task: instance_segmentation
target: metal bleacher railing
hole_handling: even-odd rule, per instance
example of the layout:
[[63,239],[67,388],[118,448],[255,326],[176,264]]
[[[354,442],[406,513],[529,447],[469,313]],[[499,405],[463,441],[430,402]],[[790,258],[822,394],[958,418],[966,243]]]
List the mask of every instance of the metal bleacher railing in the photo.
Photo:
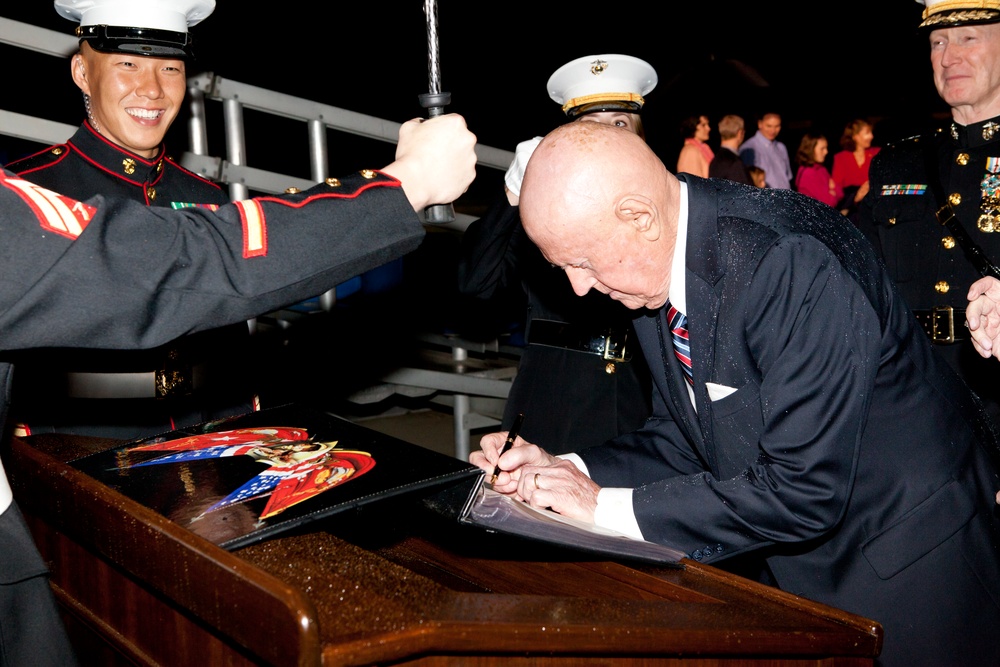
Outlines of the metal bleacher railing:
[[[229,187],[230,199],[243,199],[254,193],[277,194],[291,187],[305,189],[327,178],[329,158],[328,131],[341,132],[395,145],[401,124],[228,79],[204,72],[188,79],[189,148],[179,159],[186,168]],[[496,401],[503,405],[514,369],[470,365],[469,352],[488,352],[496,346],[429,334],[426,341],[450,349],[453,369],[399,368],[383,378],[385,385],[373,395],[383,395],[387,387],[401,387],[403,393],[444,392],[437,400],[451,406],[455,421],[455,455],[463,459],[469,455],[469,430],[495,424]],[[243,111],[253,110],[303,123],[308,147],[311,178],[306,179],[247,165],[247,144]],[[0,43],[66,59],[78,49],[77,40],[69,35],[0,17]],[[76,126],[0,109],[0,134],[45,145],[65,142],[76,130]],[[221,103],[225,141],[225,157],[209,155],[208,103]],[[480,145],[476,147],[479,167],[505,170],[515,156],[511,151]],[[329,310],[337,299],[336,289],[316,297],[320,310]],[[455,221],[442,226],[462,230],[475,218],[456,212]],[[479,410],[475,405],[477,400],[491,401],[489,409]]]

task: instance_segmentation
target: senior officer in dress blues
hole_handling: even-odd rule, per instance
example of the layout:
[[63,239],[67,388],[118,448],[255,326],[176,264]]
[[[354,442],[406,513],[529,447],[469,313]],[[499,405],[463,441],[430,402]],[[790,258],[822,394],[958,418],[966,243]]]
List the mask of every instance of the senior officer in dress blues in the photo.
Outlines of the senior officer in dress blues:
[[[417,213],[430,204],[453,201],[466,190],[476,174],[475,138],[460,115],[447,114],[424,121],[414,120],[401,125],[395,161],[379,171],[365,169],[338,179],[332,178],[300,194],[246,200],[212,210],[191,207],[180,210],[156,210],[128,200],[98,197],[80,203],[0,170],[0,433],[9,434],[5,426],[14,370],[7,355],[12,351],[42,345],[100,346],[111,349],[135,349],[162,344],[184,333],[233,323],[301,301],[416,249],[425,235]],[[75,658],[53,603],[46,565],[35,547],[0,463],[0,667],[69,667]],[[176,262],[172,251],[180,243],[190,251],[186,262]]]
[[[520,180],[538,137],[518,144],[514,160],[506,174],[504,192],[482,218],[472,223],[464,232],[459,267],[459,288],[463,294],[497,304],[499,295],[514,293],[518,302],[528,301],[525,331],[527,342],[506,402],[501,427],[509,430],[517,414],[527,412],[522,434],[556,453],[574,451],[638,428],[650,414],[650,381],[646,363],[635,347],[631,312],[605,295],[595,293],[580,300],[559,270],[553,268],[524,233],[518,210]],[[646,97],[658,83],[655,69],[643,60],[621,54],[600,54],[576,58],[557,69],[547,81],[547,91],[570,121],[605,123],[625,127],[644,137],[640,113]]]
[[[153,207],[218,206],[230,200],[221,187],[183,168],[168,155],[163,138],[183,107],[187,86],[186,65],[193,57],[193,38],[187,29],[210,16],[216,0],[54,0],[56,13],[78,23],[79,50],[70,60],[71,77],[83,94],[86,120],[68,141],[7,165],[8,169],[35,183],[79,199],[98,194],[127,198]],[[124,438],[140,437],[210,419],[250,412],[259,407],[249,369],[254,365],[249,331],[245,322],[177,340],[157,350],[138,352],[108,352],[47,349],[24,353],[19,380],[24,401],[15,411],[20,433],[65,432]]]
[[[975,353],[965,322],[966,297],[972,283],[983,276],[967,255],[969,247],[1000,267],[1000,0],[916,0],[925,6],[919,30],[929,41],[934,83],[941,98],[951,106],[952,120],[935,131],[898,142],[883,149],[871,165],[870,191],[861,204],[859,226],[870,237],[903,295],[938,349],[986,404],[993,417],[1000,420],[1000,388],[995,367]],[[948,209],[939,211],[947,203],[955,221],[946,224]]]

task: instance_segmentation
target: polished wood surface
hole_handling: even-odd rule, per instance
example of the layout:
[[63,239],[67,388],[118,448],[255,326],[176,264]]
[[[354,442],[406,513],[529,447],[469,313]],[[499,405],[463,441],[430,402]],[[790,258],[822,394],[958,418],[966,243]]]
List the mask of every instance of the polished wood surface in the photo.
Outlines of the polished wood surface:
[[111,444],[97,439],[38,436],[13,442],[5,460],[18,501],[53,572],[52,581],[75,640],[93,664],[206,665],[596,665],[792,665],[869,666],[881,647],[882,629],[875,622],[778,591],[694,561],[675,568],[601,560],[576,551],[523,541],[456,524],[412,502],[386,502],[335,516],[296,532],[230,553],[76,471],[67,461]]

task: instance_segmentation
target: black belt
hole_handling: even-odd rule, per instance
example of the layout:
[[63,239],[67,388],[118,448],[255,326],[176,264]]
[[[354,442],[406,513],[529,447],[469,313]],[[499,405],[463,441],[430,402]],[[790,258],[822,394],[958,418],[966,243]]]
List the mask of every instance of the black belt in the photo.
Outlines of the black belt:
[[549,320],[531,319],[528,329],[528,344],[550,346],[597,355],[606,360],[621,362],[628,362],[631,358],[630,350],[626,349],[627,335],[625,329],[608,328],[601,333],[579,325]]
[[972,339],[965,323],[965,309],[959,309],[948,306],[936,306],[930,310],[917,310],[913,312],[916,318],[933,343],[940,344],[951,344]]

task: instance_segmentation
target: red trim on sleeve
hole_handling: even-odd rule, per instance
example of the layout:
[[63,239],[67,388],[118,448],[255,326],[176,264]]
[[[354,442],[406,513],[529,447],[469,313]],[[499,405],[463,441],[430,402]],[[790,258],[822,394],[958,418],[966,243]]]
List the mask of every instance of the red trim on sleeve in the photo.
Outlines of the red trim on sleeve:
[[243,254],[244,258],[267,256],[267,236],[266,219],[263,209],[258,200],[251,199],[249,200],[242,200],[234,202],[240,214],[243,231]]

